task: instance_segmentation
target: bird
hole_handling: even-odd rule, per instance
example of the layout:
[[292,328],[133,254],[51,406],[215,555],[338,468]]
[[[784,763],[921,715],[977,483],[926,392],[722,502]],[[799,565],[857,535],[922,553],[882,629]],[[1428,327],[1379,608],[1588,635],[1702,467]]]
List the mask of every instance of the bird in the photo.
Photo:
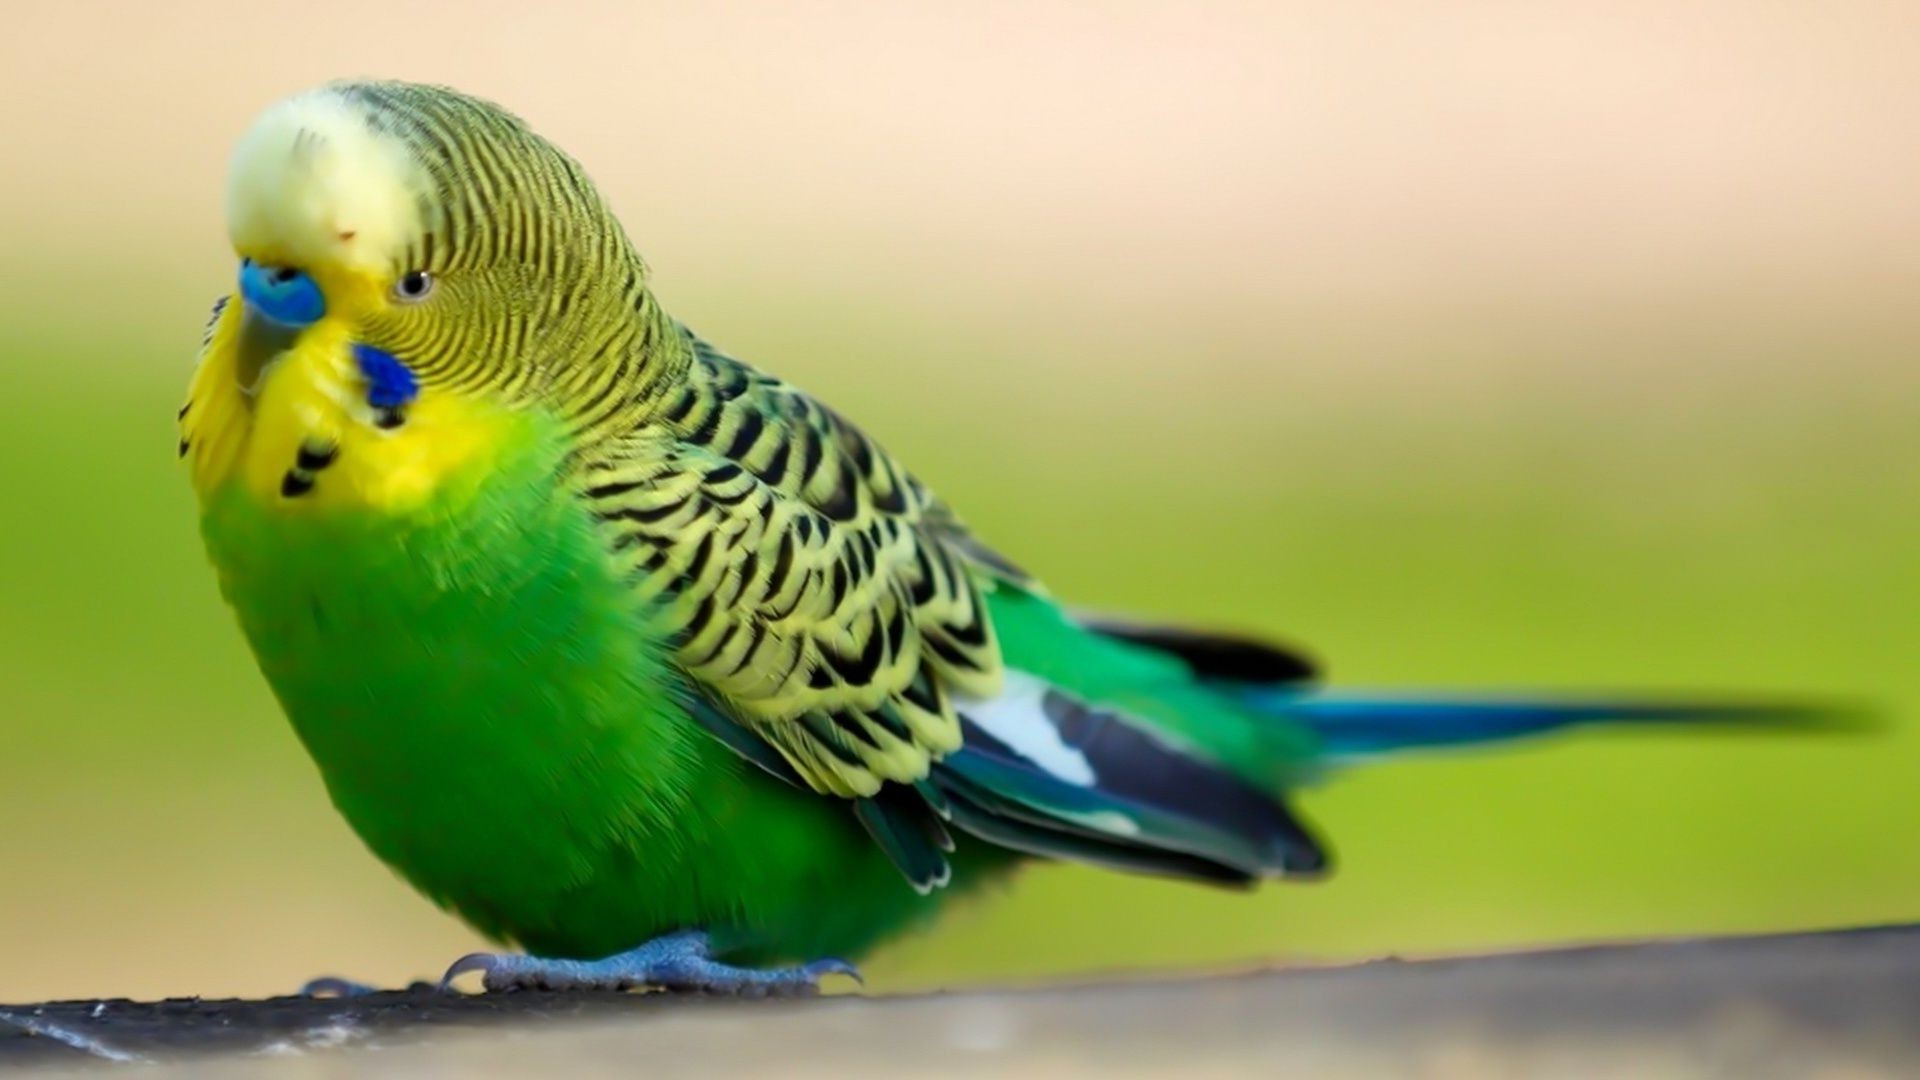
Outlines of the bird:
[[[1341,769],[1404,750],[1494,742],[1581,724],[1779,718],[1769,705],[1338,692],[1303,651],[1250,638],[1096,615],[1059,601],[853,422],[788,382],[722,352],[664,310],[637,248],[581,165],[505,108],[448,88],[394,81],[337,81],[270,105],[237,140],[224,199],[238,282],[214,307],[181,411],[179,443],[212,570],[262,673],[343,817],[370,850],[421,893],[503,948],[457,959],[439,985],[477,971],[484,989],[652,989],[754,995],[814,992],[880,943],[931,920],[950,902],[1037,860],[1062,860],[1231,888],[1327,874],[1329,849],[1288,798]],[[363,984],[328,978],[313,992],[360,992]]]

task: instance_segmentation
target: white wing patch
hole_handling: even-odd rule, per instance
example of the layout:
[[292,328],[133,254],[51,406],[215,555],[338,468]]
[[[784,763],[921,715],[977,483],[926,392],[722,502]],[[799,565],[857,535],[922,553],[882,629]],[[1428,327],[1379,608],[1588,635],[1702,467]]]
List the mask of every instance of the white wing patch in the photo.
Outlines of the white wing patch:
[[1000,693],[991,699],[956,698],[956,707],[962,715],[1016,753],[1055,778],[1080,786],[1091,786],[1097,781],[1094,770],[1084,753],[1066,744],[1045,709],[1044,702],[1052,687],[1044,680],[1025,672],[1007,668]]

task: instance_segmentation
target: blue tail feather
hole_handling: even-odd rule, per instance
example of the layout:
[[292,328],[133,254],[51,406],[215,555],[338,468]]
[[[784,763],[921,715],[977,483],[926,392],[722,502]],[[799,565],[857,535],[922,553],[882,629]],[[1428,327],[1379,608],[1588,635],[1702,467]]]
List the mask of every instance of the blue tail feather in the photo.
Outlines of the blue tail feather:
[[1318,734],[1329,757],[1368,756],[1393,752],[1507,741],[1588,724],[1687,725],[1722,724],[1749,727],[1816,725],[1836,718],[1833,710],[1801,705],[1639,701],[1571,698],[1558,700],[1525,698],[1371,695],[1247,686],[1236,695],[1257,712],[1304,726]]

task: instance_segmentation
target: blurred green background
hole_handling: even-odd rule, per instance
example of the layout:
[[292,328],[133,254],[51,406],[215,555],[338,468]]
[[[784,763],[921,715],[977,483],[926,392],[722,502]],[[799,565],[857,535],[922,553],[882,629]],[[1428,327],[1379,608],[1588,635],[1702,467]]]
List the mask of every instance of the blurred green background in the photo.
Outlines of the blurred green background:
[[0,691],[0,998],[282,992],[323,971],[393,982],[434,972],[474,941],[365,854],[339,819],[249,661],[204,565],[171,427],[207,305],[232,279],[219,205],[226,150],[253,113],[282,94],[337,74],[442,80],[508,103],[586,162],[648,254],[668,305],[721,345],[801,383],[856,417],[960,507],[979,530],[1075,601],[1307,642],[1344,684],[1802,692],[1873,701],[1892,725],[1871,739],[1609,735],[1372,767],[1305,797],[1343,862],[1334,883],[1240,895],[1062,867],[1036,870],[871,963],[876,988],[1495,947],[1618,936],[1844,925],[1920,917],[1920,405],[1919,17],[1896,5],[1572,4],[977,4],[942,12],[896,5],[394,5],[347,0],[327,5],[21,6],[0,46],[0,215]]

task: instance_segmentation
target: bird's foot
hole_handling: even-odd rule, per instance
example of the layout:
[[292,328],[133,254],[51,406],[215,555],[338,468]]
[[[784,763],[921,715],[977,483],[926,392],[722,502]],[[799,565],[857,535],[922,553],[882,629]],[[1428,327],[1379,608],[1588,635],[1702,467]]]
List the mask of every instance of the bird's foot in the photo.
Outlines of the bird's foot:
[[418,979],[403,988],[391,989],[334,976],[314,978],[302,986],[297,995],[304,997],[353,998],[388,992],[411,993],[432,992],[438,989],[437,984]]
[[333,976],[324,976],[310,980],[300,988],[298,995],[304,997],[332,997],[347,998],[364,996],[380,992],[380,987]]
[[729,965],[713,960],[710,938],[702,931],[683,931],[658,938],[634,949],[594,961],[554,959],[518,954],[475,953],[459,959],[449,968],[439,984],[442,990],[450,990],[457,977],[470,972],[482,972],[482,985],[486,991],[537,989],[562,990],[627,990],[639,988],[750,997],[816,994],[822,977],[837,973],[861,981],[857,969],[845,961],[830,958],[787,968],[753,969]]

